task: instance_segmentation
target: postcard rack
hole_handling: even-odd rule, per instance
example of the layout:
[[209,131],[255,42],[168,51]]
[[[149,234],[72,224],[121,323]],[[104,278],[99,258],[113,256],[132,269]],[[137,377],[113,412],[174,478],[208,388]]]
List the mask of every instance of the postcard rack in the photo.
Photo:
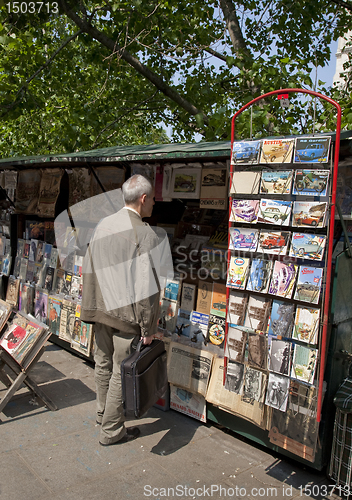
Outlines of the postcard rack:
[[[293,88],[276,90],[260,96],[242,107],[232,118],[229,211],[229,238],[226,300],[227,308],[224,385],[231,386],[231,378],[249,380],[261,387],[261,403],[285,413],[289,394],[293,402],[293,388],[302,384],[314,407],[314,417],[318,424],[321,420],[324,376],[327,348],[327,335],[332,274],[332,258],[341,119],[341,109],[338,103],[320,94],[309,90]],[[337,108],[337,119],[335,147],[329,159],[331,137],[323,135],[267,140],[235,141],[235,120],[242,112],[259,101],[273,96],[288,98],[289,93],[305,93],[329,102]],[[287,450],[289,440],[277,432],[274,426],[269,433],[276,433],[274,441]],[[237,345],[247,344],[247,357],[240,363],[234,361],[238,352]],[[305,451],[304,446],[298,446],[301,457],[313,462],[315,453]],[[243,375],[244,370],[253,370],[249,378]]]

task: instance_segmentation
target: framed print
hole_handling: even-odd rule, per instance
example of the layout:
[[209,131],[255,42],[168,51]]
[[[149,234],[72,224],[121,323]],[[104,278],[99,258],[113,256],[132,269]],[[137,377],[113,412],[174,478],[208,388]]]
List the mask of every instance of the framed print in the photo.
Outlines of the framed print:
[[172,199],[173,198],[198,199],[200,197],[201,175],[201,168],[175,168],[172,173],[171,194]]

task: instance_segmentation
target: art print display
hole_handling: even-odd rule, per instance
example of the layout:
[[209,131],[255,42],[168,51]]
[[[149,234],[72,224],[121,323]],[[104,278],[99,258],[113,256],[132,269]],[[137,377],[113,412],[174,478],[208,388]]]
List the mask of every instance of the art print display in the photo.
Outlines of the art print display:
[[231,206],[230,221],[235,222],[239,222],[252,224],[256,224],[258,215],[259,207],[259,200],[241,199],[233,199]]
[[263,334],[248,332],[248,342],[247,346],[248,356],[248,364],[253,367],[265,370],[267,369],[268,347],[267,336]]
[[296,288],[294,298],[296,300],[307,302],[314,304],[318,304],[319,300],[323,274],[323,268],[312,267],[308,266],[300,266],[298,275]]
[[244,325],[245,314],[247,306],[248,298],[248,294],[240,292],[234,290],[230,290],[229,293],[228,301],[227,322],[232,325]]
[[271,282],[269,288],[269,293],[275,295],[286,298],[291,298],[292,296],[295,283],[296,279],[297,271],[298,266],[292,263],[287,264],[283,262],[279,261],[275,261]]
[[257,251],[267,254],[280,255],[286,255],[288,250],[288,246],[290,237],[290,232],[286,231],[269,231],[261,230],[260,232]]
[[260,199],[260,205],[257,220],[259,222],[284,226],[288,226],[290,223],[290,219],[292,207],[292,202],[288,201],[278,200],[264,199]]
[[268,367],[270,371],[278,373],[289,376],[290,374],[291,343],[288,341],[277,339],[271,339],[269,353],[269,365]]
[[203,167],[201,175],[200,202],[200,208],[211,209],[225,210],[227,206],[228,182],[228,172],[226,166],[222,167],[218,165],[214,164],[213,168],[209,167]]
[[254,330],[262,331],[266,331],[268,323],[271,304],[271,299],[265,297],[250,295],[249,298],[246,313],[244,325],[245,326]]
[[245,257],[243,258],[241,257],[231,256],[228,270],[227,281],[226,285],[229,287],[241,290],[244,290],[245,288],[249,270],[250,259]]
[[297,138],[295,144],[295,148],[294,163],[327,163],[329,158],[330,145],[331,141],[330,135],[325,137],[305,137]]
[[306,383],[313,384],[317,361],[318,353],[317,349],[306,346],[295,344],[294,347],[294,352],[292,364],[291,377]]
[[242,329],[237,327],[229,326],[228,329],[226,343],[225,352],[225,356],[232,361],[243,363],[244,361],[245,350],[247,338],[247,332]]
[[289,390],[290,382],[290,378],[271,372],[269,374],[267,390],[266,395],[265,404],[281,411],[286,412]]
[[290,248],[289,255],[295,257],[306,259],[321,261],[323,258],[326,241],[326,236],[307,233],[298,233],[294,232],[292,235]]
[[171,198],[186,198],[199,199],[200,195],[201,177],[202,168],[173,168],[172,176],[171,193]]
[[299,202],[295,201],[293,204],[292,221],[292,226],[297,227],[303,227],[316,228],[325,227],[325,223],[327,204],[326,202]]
[[272,306],[269,324],[268,335],[271,337],[277,337],[290,338],[292,333],[295,315],[295,305],[294,303],[279,301],[281,300],[273,299]]
[[234,142],[232,146],[231,163],[233,165],[240,164],[245,165],[258,164],[261,145],[261,140],[251,141]]
[[310,308],[306,307],[298,306],[296,312],[292,337],[293,338],[305,343],[312,344],[317,344],[318,340],[319,327],[320,323],[320,309],[316,308]]
[[265,392],[266,387],[267,375],[261,371],[250,367],[251,366],[246,366],[245,368],[243,389],[242,394],[242,400],[251,404],[255,401],[262,403],[264,402]]
[[269,164],[278,164],[291,163],[293,154],[294,144],[294,139],[273,139],[271,140],[267,139],[262,141],[262,145],[260,159],[260,163]]
[[272,271],[273,267],[273,262],[268,260],[260,259],[253,259],[251,263],[246,289],[249,291],[254,291],[263,293],[267,293],[269,286]]
[[258,194],[261,176],[261,173],[258,171],[237,171],[233,173],[232,182],[230,190],[230,194]]
[[249,228],[229,227],[229,249],[232,250],[242,251],[255,252],[257,248],[258,238],[259,234],[259,230]]
[[230,360],[227,365],[225,383],[225,389],[240,395],[242,392],[244,376],[244,364],[235,362]]
[[279,171],[281,170],[263,170],[261,175],[260,194],[290,194],[291,190],[293,171],[291,170]]
[[325,197],[328,193],[328,183],[330,174],[330,170],[323,170],[306,169],[302,170],[296,170],[292,194],[296,195],[315,196],[320,196]]

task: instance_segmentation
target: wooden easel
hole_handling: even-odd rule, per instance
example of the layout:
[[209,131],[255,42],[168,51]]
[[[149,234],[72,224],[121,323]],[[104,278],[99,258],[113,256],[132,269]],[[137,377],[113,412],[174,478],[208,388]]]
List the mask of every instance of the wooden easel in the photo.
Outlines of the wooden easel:
[[[53,403],[30,377],[29,373],[44,352],[46,346],[43,346],[38,352],[29,365],[25,369],[18,364],[11,356],[10,354],[0,347],[0,380],[8,389],[3,397],[0,401],[0,414],[6,405],[21,385],[23,383],[37,396],[42,400],[46,407],[53,411],[57,410],[57,406]],[[15,376],[14,381],[5,373],[5,366],[9,367]]]

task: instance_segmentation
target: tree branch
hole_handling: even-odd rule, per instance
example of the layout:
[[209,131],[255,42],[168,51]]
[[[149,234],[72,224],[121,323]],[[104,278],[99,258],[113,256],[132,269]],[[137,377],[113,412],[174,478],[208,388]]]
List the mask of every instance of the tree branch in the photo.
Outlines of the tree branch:
[[236,54],[241,51],[247,54],[245,55],[250,55],[245,42],[238,20],[236,13],[236,9],[232,1],[233,0],[220,0],[220,6],[222,10],[226,24],[232,43],[234,50]]
[[146,78],[150,82],[161,92],[185,110],[192,115],[201,114],[205,124],[208,124],[208,118],[201,110],[185,99],[174,89],[155,73],[142,63],[125,49],[121,47],[107,36],[91,25],[86,22],[80,17],[66,4],[65,0],[59,0],[60,7],[66,14],[79,28],[113,52],[117,51],[120,57],[124,60],[140,74]]
[[342,7],[343,7],[352,12],[352,4],[343,0],[329,0],[332,2]]

